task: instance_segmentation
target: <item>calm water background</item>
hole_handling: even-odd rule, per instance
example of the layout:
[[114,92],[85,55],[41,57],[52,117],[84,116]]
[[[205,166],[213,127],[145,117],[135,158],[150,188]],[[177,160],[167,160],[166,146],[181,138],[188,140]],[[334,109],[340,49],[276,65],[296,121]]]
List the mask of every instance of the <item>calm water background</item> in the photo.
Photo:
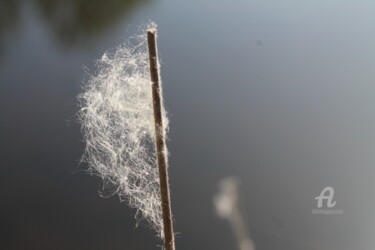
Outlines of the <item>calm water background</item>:
[[[95,60],[107,50],[116,46],[137,30],[137,25],[153,20],[159,24],[159,48],[162,60],[165,99],[171,122],[169,148],[171,153],[170,164],[173,209],[177,236],[176,245],[179,250],[204,249],[227,250],[236,248],[228,223],[215,216],[212,200],[220,180],[227,176],[239,176],[242,181],[242,197],[248,216],[248,225],[257,250],[283,249],[288,250],[364,250],[375,249],[375,200],[374,196],[375,156],[375,69],[375,3],[371,1],[304,1],[216,0],[198,1],[146,0],[142,1],[36,0],[21,1],[0,0],[0,223],[0,249],[104,249],[157,249],[161,243],[143,223],[135,229],[134,212],[115,198],[99,198],[100,180],[83,172],[85,166],[79,163],[83,148],[79,127],[75,120],[77,109],[76,95],[81,92],[81,82],[84,78],[83,66],[94,69]],[[335,187],[336,208],[344,211],[343,215],[311,215],[317,205],[314,199],[327,186]]]

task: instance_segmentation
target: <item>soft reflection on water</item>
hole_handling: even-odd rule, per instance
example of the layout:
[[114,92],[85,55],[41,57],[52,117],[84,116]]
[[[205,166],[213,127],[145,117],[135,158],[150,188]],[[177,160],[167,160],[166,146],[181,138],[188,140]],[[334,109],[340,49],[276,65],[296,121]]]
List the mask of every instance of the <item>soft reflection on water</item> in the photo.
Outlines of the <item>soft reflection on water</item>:
[[[58,37],[56,42],[61,42],[67,45],[79,44],[84,45],[87,41],[96,39],[99,36],[105,35],[104,31],[109,29],[123,19],[129,17],[132,12],[150,0],[127,0],[101,1],[79,0],[67,0],[69,1],[55,0],[51,1],[47,0],[32,0],[27,3],[16,0],[0,0],[0,11],[1,15],[0,32],[4,33],[8,31],[16,28],[16,25],[21,17],[20,13],[25,5],[32,5],[39,16],[43,20],[43,24],[49,27],[51,32]],[[30,8],[26,8],[25,12],[31,12]]]
[[[151,231],[142,225],[134,231],[134,212],[115,198],[103,199],[98,196],[99,180],[82,172],[83,166],[77,168],[83,148],[79,127],[75,122],[76,100],[84,75],[83,64],[93,68],[94,62],[105,50],[116,46],[139,25],[153,19],[159,24],[159,47],[163,63],[162,71],[166,104],[170,114],[171,126],[169,146],[171,152],[170,165],[173,207],[178,235],[176,244],[179,249],[236,249],[229,225],[215,215],[212,202],[219,180],[228,175],[238,175],[242,181],[243,198],[247,209],[249,229],[257,249],[270,249],[368,250],[374,247],[373,233],[375,228],[373,189],[375,136],[374,96],[375,36],[372,31],[375,4],[369,1],[267,1],[112,1],[2,1],[0,5],[0,105],[1,122],[0,193],[2,198],[0,230],[3,236],[0,242],[0,249],[155,249],[158,242]],[[327,186],[335,187],[336,208],[344,211],[343,215],[312,215],[312,209],[316,209],[315,197]]]

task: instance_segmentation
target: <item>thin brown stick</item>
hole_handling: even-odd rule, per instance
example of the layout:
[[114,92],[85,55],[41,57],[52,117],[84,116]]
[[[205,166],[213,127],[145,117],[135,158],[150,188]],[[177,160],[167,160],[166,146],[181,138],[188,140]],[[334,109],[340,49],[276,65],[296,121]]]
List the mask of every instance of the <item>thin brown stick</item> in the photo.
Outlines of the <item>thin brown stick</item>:
[[158,62],[156,42],[156,30],[148,30],[147,32],[150,67],[151,80],[152,84],[152,92],[154,116],[156,139],[157,158],[159,171],[160,187],[163,217],[164,233],[165,246],[166,250],[175,250],[173,226],[172,219],[169,184],[168,180],[167,161],[165,139],[162,115],[162,101],[158,67]]

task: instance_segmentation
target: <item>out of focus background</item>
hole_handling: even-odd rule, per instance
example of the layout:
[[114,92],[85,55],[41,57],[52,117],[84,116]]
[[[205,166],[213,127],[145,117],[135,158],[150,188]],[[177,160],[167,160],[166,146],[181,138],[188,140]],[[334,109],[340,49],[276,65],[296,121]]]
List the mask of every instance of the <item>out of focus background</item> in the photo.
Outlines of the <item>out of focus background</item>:
[[[162,62],[165,100],[171,123],[168,145],[170,152],[170,179],[172,191],[172,205],[177,233],[176,244],[178,250],[229,250],[238,249],[230,224],[216,215],[213,202],[220,180],[228,176],[236,176],[241,180],[240,197],[251,237],[258,250],[366,250],[375,249],[375,178],[375,69],[375,2],[366,0],[353,1],[339,0],[328,1],[194,0],[187,1],[175,0],[0,0],[0,249],[9,250],[47,249],[68,250],[160,249],[162,243],[142,222],[136,229],[133,211],[115,197],[103,198],[98,195],[102,186],[100,180],[85,173],[86,165],[79,163],[84,147],[75,115],[78,109],[76,96],[81,92],[86,67],[94,72],[95,61],[107,50],[115,47],[138,30],[138,25],[154,20],[159,26],[159,50]],[[316,198],[326,186],[334,187],[335,210],[344,211],[339,215],[313,215],[312,210],[317,208]]]

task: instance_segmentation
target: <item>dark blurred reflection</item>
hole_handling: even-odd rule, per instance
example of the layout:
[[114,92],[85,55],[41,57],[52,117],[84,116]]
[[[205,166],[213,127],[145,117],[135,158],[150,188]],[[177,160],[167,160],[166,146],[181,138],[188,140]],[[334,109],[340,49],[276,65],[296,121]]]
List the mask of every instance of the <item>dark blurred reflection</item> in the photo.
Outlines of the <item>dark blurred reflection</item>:
[[136,6],[150,0],[107,0],[109,1],[96,0],[35,0],[40,10],[42,15],[49,25],[51,25],[53,30],[61,41],[68,45],[80,42],[85,39],[93,39],[97,35],[117,22],[121,18],[130,14]]
[[17,23],[18,17],[19,1],[11,0],[0,0],[0,29],[1,35],[7,31],[11,30],[15,25]]
[[[34,0],[30,2],[36,9],[58,39],[62,44],[69,46],[80,44],[94,39],[103,34],[103,32],[112,27],[123,18],[129,15],[140,5],[151,0],[110,0],[106,1],[98,0]],[[0,35],[2,39],[0,41],[0,51],[5,37],[9,37],[10,31],[14,30],[21,17],[20,13],[21,7],[29,2],[14,0],[0,0]]]
[[[0,47],[1,48],[7,33],[11,32],[18,23],[19,17],[19,1],[17,0],[0,0]],[[0,48],[0,56],[2,54]]]

